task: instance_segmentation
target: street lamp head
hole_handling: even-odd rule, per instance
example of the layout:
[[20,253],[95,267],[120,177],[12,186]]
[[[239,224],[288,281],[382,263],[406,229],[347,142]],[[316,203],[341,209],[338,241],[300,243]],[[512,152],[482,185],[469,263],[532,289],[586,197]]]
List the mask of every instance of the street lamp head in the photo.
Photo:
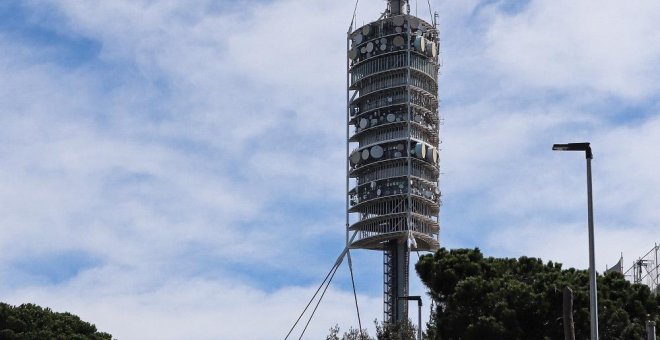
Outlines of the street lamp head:
[[584,143],[578,143],[558,144],[554,144],[552,150],[557,151],[585,151],[586,158],[591,159],[593,159],[592,149],[591,151],[590,143],[586,142]]

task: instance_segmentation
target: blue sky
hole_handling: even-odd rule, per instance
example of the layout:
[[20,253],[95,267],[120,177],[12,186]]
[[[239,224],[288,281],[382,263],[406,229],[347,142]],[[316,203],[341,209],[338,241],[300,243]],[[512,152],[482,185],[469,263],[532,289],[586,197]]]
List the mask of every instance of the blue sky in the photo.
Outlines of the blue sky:
[[[345,35],[355,2],[287,0],[238,2],[220,1],[7,1],[0,3],[0,248],[0,300],[16,304],[32,302],[77,314],[121,339],[268,339],[282,337],[342,249],[344,236]],[[622,251],[627,265],[660,240],[660,186],[658,146],[660,142],[660,4],[655,1],[499,1],[431,1],[440,18],[443,65],[440,78],[443,194],[441,244],[446,247],[479,247],[492,256],[536,256],[585,269],[587,262],[584,158],[580,155],[550,152],[553,142],[593,142],[597,267],[615,263]],[[322,338],[332,324],[355,325],[348,271],[343,267],[309,329],[309,339]],[[365,321],[382,317],[382,258],[377,252],[353,252],[360,303]],[[357,23],[365,23],[379,17],[384,1],[364,0],[358,6]],[[412,294],[424,294],[423,287],[414,279]],[[419,14],[426,19],[426,1],[418,2]]]

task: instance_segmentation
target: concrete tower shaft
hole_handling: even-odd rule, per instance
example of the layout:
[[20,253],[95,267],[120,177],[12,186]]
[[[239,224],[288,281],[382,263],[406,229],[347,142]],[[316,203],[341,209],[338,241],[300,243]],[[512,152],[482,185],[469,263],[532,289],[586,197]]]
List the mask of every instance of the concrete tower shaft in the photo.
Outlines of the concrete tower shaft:
[[393,16],[400,15],[406,13],[405,7],[408,1],[406,0],[388,0],[388,12],[389,12],[388,16]]
[[384,299],[385,321],[392,322],[407,319],[407,303],[399,301],[399,297],[408,295],[409,254],[411,250],[432,251],[438,249],[440,193],[438,183],[439,176],[438,55],[438,33],[434,26],[414,16],[403,14],[404,0],[388,0],[388,14],[384,18],[350,31],[348,37],[348,86],[347,121],[348,125],[347,214],[347,227],[349,231],[358,231],[358,236],[349,246],[353,248],[379,250],[384,252]]

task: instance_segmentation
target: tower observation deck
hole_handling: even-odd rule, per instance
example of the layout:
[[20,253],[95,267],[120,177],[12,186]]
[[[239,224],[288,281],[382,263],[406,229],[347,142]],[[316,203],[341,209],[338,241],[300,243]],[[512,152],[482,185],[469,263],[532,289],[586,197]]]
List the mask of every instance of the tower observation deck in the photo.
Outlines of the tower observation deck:
[[378,20],[356,29],[352,27],[348,34],[347,115],[347,231],[358,231],[357,236],[349,245],[351,249],[366,249],[384,251],[384,315],[386,323],[408,319],[407,302],[398,298],[409,294],[408,278],[410,251],[433,251],[438,249],[440,193],[438,184],[439,176],[438,52],[439,38],[436,26],[406,13],[407,1],[390,0],[383,16]]

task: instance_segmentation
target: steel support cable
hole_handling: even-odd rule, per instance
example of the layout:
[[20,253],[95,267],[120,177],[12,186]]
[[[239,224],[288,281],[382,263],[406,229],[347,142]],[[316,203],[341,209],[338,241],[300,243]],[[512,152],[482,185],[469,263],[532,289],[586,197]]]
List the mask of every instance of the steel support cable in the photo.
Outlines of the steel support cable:
[[357,297],[355,284],[352,266],[352,259],[349,251],[347,254],[348,258],[349,271],[350,271],[352,285],[355,303],[358,320],[359,328],[359,330],[361,337],[364,337],[362,333],[361,319]]
[[[323,286],[331,275],[334,276],[333,270],[335,273],[336,270],[342,262],[344,257],[349,251],[348,244],[338,257],[335,263],[328,273],[325,278],[301,313],[300,315],[283,340],[287,340],[295,328],[302,317],[314,300]],[[349,244],[354,240],[357,235],[358,231],[355,231],[350,239],[348,243]]]
[[433,22],[433,17],[434,19],[432,12],[431,3],[430,5],[430,0],[427,0],[429,11],[430,17],[431,15],[431,19]]
[[316,297],[319,292],[330,276],[333,275],[333,270],[334,270],[338,267],[336,263],[328,273],[321,284],[316,291],[308,303],[305,307],[300,315],[285,337],[284,340],[288,339],[288,338],[295,328],[302,317]]
[[330,277],[330,278],[316,304],[315,307],[312,312],[298,340],[301,340],[316,311],[322,300],[335,274],[339,267],[339,265],[338,265],[334,267],[334,271]]
[[349,33],[348,31],[349,35],[351,32],[356,19],[356,14],[359,1],[360,0],[356,0],[353,14],[351,23],[349,29]]

